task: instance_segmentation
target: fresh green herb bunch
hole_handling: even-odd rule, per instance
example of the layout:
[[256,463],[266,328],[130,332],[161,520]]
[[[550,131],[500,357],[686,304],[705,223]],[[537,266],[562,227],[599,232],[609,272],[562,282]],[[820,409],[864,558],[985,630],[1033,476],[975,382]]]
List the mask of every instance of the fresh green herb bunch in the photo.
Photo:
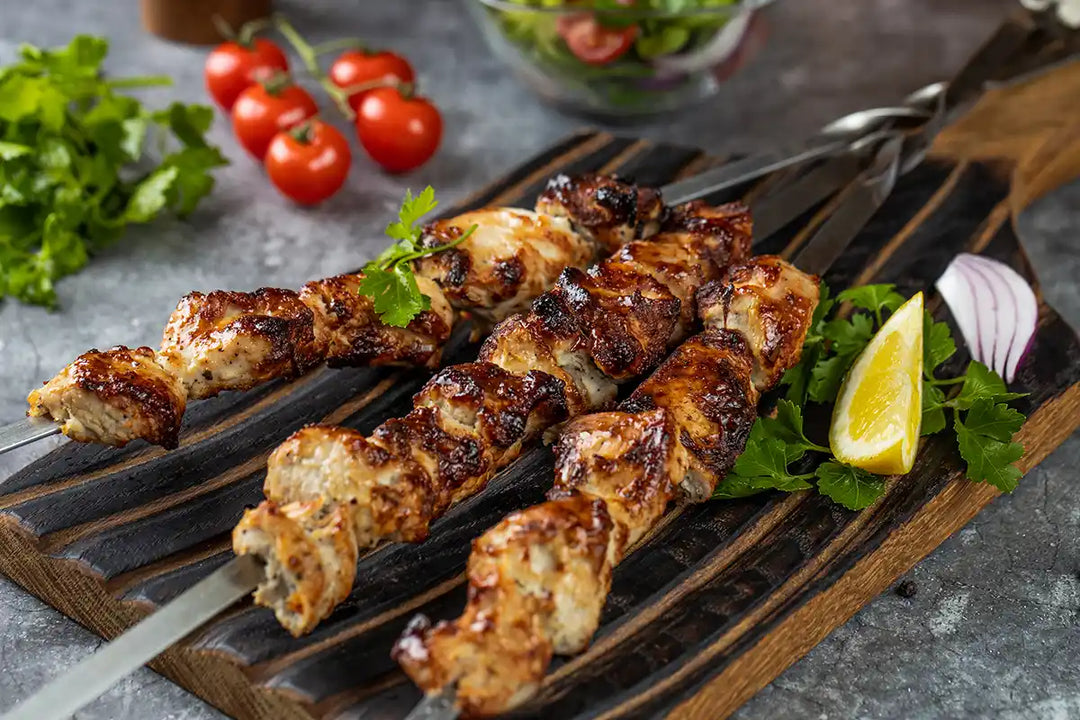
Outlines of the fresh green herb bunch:
[[[167,209],[186,216],[214,186],[210,170],[227,162],[218,150],[203,140],[213,118],[209,107],[176,103],[165,109],[151,112],[135,99],[115,92],[122,88],[171,84],[168,77],[104,78],[101,66],[109,48],[106,39],[79,35],[64,48],[45,50],[27,45],[20,49],[20,61],[0,69],[0,299],[9,295],[28,303],[55,306],[54,280],[83,268],[90,255],[116,241],[129,223],[146,223]],[[150,136],[157,133],[164,156],[156,163],[145,152]],[[179,147],[169,151],[164,146],[171,137]]]
[[[885,320],[907,300],[888,284],[860,286],[831,297],[827,286],[822,282],[820,297],[804,346],[800,363],[783,375],[786,397],[778,401],[775,417],[760,417],[752,427],[745,450],[713,496],[719,498],[743,497],[774,489],[789,492],[813,488],[853,511],[867,507],[885,492],[885,478],[836,461],[829,448],[811,441],[804,432],[803,408],[811,402],[822,406],[829,413],[848,370]],[[1023,447],[1011,439],[1024,423],[1025,415],[1007,405],[1024,394],[1008,392],[1002,378],[978,361],[971,361],[962,376],[937,378],[938,369],[956,353],[956,345],[947,323],[938,322],[926,311],[923,334],[924,359],[922,435],[936,434],[950,428],[945,412],[952,412],[952,427],[969,480],[989,483],[1005,493],[1014,490],[1021,474],[1014,464],[1023,455]],[[835,311],[845,301],[859,309],[848,317],[839,317]],[[960,389],[948,398],[946,389],[957,385]]]

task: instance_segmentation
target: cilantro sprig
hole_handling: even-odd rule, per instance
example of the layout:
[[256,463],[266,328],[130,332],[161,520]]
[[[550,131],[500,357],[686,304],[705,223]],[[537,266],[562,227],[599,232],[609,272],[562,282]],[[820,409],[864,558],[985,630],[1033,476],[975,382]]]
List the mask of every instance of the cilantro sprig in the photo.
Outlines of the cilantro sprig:
[[414,317],[430,308],[430,298],[419,291],[411,264],[413,260],[457,247],[477,229],[475,223],[451,242],[433,247],[424,247],[420,245],[423,232],[422,218],[438,206],[432,186],[428,186],[416,197],[407,189],[397,220],[386,228],[386,234],[396,242],[383,251],[375,260],[366,264],[363,269],[364,277],[359,286],[359,293],[372,298],[375,310],[384,324],[396,327],[406,327]]
[[[27,45],[20,47],[20,60],[0,69],[0,300],[8,295],[28,303],[55,306],[54,280],[82,269],[94,253],[117,241],[128,224],[148,222],[167,210],[186,216],[215,185],[210,171],[228,161],[203,139],[214,117],[209,107],[176,103],[163,110],[152,111],[133,98],[115,92],[119,89],[171,84],[168,77],[107,78],[101,68],[109,46],[103,38],[79,35],[65,47],[47,50]],[[147,145],[156,147],[155,159],[147,156]]]
[[[713,496],[717,498],[743,497],[770,490],[789,492],[814,488],[851,511],[868,507],[885,492],[885,478],[836,461],[830,449],[809,439],[804,430],[803,407],[811,403],[822,405],[825,412],[835,401],[845,374],[882,324],[906,299],[889,284],[862,286],[831,296],[828,287],[822,282],[820,298],[804,346],[800,363],[785,373],[786,397],[778,401],[774,417],[760,416],[752,428],[744,450]],[[957,346],[947,323],[938,322],[926,311],[923,329],[924,361],[922,435],[931,435],[952,429],[969,480],[990,483],[1003,492],[1012,492],[1021,474],[1014,464],[1024,453],[1023,447],[1012,440],[1026,418],[1007,403],[1025,395],[1008,391],[1002,378],[978,361],[971,361],[962,375],[938,378],[941,367],[956,354]],[[836,311],[846,302],[857,310],[847,317],[840,317]]]

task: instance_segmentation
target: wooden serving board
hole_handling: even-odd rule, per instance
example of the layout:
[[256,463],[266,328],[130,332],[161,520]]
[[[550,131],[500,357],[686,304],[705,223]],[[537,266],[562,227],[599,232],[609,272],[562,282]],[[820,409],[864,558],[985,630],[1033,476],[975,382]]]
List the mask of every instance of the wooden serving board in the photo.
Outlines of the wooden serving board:
[[[865,512],[849,512],[814,494],[772,495],[679,508],[653,537],[619,566],[597,638],[586,654],[556,661],[539,697],[519,714],[537,717],[673,717],[710,719],[726,716],[964,524],[998,493],[963,479],[959,459],[948,437],[926,439],[913,472],[889,482],[887,494]],[[112,637],[231,558],[229,532],[245,507],[259,502],[266,456],[285,436],[308,421],[335,422],[369,431],[385,418],[403,413],[425,377],[421,372],[322,369],[298,380],[199,403],[189,413],[179,449],[168,453],[140,444],[117,450],[67,444],[12,476],[0,495],[0,570],[53,606],[105,637]],[[267,611],[242,603],[158,658],[152,667],[233,716],[241,718],[401,718],[420,695],[389,658],[389,648],[413,614],[452,617],[464,606],[464,566],[471,540],[507,512],[539,501],[551,482],[551,452],[541,449],[527,453],[483,493],[449,512],[422,546],[388,545],[362,558],[353,596],[311,635],[298,640],[285,634]],[[1080,71],[1077,66],[1020,89],[995,93],[941,138],[929,160],[906,177],[826,278],[833,288],[868,282],[895,282],[905,294],[927,289],[959,251],[978,252],[1006,261],[1036,281],[1010,222],[1020,208],[1080,170]],[[554,172],[614,171],[656,186],[720,162],[694,150],[584,132],[567,139],[478,193],[453,211],[490,204],[529,204]],[[1041,303],[1038,336],[1015,384],[1030,395],[1020,403],[1030,417],[1019,436],[1027,449],[1021,469],[1033,467],[1080,425],[1080,340],[1052,309]],[[761,245],[758,251],[794,254],[828,211],[828,205],[782,236]],[[459,338],[446,361],[469,360],[476,348]],[[950,362],[959,369],[967,359],[963,351]],[[938,318],[947,315],[931,293]]]

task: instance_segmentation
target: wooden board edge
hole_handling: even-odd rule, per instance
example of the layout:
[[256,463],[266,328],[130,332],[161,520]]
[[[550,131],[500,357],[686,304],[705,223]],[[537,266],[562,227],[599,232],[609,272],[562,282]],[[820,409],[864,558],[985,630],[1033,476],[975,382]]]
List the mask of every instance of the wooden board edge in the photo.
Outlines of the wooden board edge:
[[[0,521],[0,543],[7,551],[0,554],[0,571],[30,593],[108,641],[146,617],[147,610],[137,603],[124,602],[110,595],[99,581],[73,561],[41,555],[23,530],[11,523]],[[150,663],[151,668],[232,717],[248,720],[270,717],[292,720],[316,720],[306,707],[282,694],[254,685],[237,663],[219,655],[193,649],[182,640]]]
[[[876,550],[860,560],[831,586],[817,594],[791,613],[754,645],[699,689],[695,694],[673,708],[667,717],[683,720],[719,720],[726,718],[848,620],[972,519],[1001,493],[991,486],[958,478],[925,505],[906,523],[897,527]],[[1031,470],[1071,435],[1080,424],[1080,382],[1049,402],[1033,415],[1018,437],[1020,441],[1040,433],[1042,442],[1020,462],[1025,473]]]

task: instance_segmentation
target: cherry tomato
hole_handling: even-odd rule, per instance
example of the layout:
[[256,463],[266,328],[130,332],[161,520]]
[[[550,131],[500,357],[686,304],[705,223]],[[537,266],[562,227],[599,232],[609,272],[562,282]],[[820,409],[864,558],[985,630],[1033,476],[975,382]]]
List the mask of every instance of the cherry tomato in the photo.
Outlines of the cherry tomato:
[[277,133],[269,145],[265,160],[265,167],[270,179],[281,193],[299,204],[314,205],[334,195],[344,184],[351,165],[351,152],[345,136],[334,127],[318,120],[313,120],[291,130]]
[[277,83],[251,85],[241,93],[232,109],[232,116],[234,132],[241,145],[256,158],[262,160],[271,141],[278,132],[290,129],[316,114],[318,109],[310,94],[302,88],[291,83],[283,86]]
[[[367,83],[396,80],[402,83],[412,83],[415,78],[414,70],[406,59],[394,53],[385,51],[371,54],[355,50],[344,52],[338,57],[329,69],[329,77],[334,84],[342,88],[346,88]],[[349,103],[355,112],[358,108],[365,92],[357,92],[349,95]]]
[[287,58],[278,45],[267,39],[257,38],[248,46],[232,41],[221,43],[208,55],[204,69],[204,77],[208,92],[219,105],[226,110],[230,110],[241,92],[253,84],[268,78],[276,72],[288,72]]
[[592,14],[567,14],[557,20],[557,31],[573,54],[584,62],[593,65],[607,65],[623,55],[631,48],[639,30],[635,25],[621,28],[610,28],[600,25]]
[[436,107],[425,98],[402,95],[398,88],[377,88],[366,93],[357,111],[356,126],[359,139],[363,147],[376,162],[391,173],[402,173],[420,166],[435,153],[440,143],[442,134],[442,118]]

